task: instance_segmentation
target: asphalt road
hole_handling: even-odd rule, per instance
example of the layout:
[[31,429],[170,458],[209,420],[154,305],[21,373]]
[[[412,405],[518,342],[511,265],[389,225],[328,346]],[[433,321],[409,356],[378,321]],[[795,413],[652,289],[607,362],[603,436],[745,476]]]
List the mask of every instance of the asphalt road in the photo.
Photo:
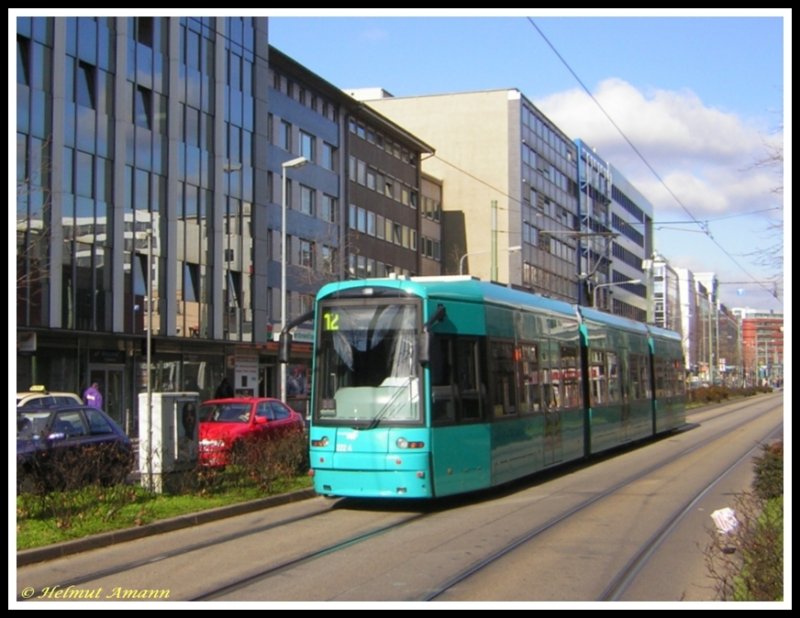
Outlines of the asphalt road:
[[615,600],[686,608],[686,602],[704,603],[715,599],[714,581],[707,576],[705,554],[713,529],[710,512],[733,504],[735,495],[750,486],[753,459],[761,442],[780,435],[783,414],[782,393],[692,413],[686,430],[592,463],[537,476],[506,488],[433,504],[331,500],[315,497],[220,519],[17,568],[16,600],[75,602],[150,600],[175,602],[203,599],[233,603],[245,602],[421,603],[430,598],[439,603],[569,603],[599,604],[613,587]]

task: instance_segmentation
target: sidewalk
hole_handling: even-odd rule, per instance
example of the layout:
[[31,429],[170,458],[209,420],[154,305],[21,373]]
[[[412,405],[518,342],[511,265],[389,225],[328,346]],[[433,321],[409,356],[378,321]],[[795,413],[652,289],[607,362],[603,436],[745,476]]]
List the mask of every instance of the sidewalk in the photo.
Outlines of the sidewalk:
[[312,487],[288,493],[184,515],[162,520],[143,526],[118,530],[37,548],[17,552],[17,567],[28,565],[132,540],[243,514],[279,505],[311,498],[316,495]]

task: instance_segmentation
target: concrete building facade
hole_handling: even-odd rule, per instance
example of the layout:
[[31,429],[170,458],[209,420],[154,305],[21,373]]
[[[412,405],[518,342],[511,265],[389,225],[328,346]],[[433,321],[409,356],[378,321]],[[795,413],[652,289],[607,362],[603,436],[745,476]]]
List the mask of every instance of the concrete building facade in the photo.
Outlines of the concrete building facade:
[[[499,90],[410,97],[385,97],[366,102],[434,147],[437,154],[422,161],[424,171],[442,180],[444,212],[443,265],[446,274],[467,273],[574,302],[578,300],[577,243],[575,233],[579,230],[575,144],[515,88]],[[348,91],[356,97],[375,95],[375,89],[366,92]]]

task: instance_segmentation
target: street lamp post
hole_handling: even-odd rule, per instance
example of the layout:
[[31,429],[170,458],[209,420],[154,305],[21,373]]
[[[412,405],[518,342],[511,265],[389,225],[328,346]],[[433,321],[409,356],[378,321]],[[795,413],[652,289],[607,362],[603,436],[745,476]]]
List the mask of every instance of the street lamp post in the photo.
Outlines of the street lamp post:
[[613,282],[609,282],[595,285],[593,289],[592,298],[592,307],[596,307],[596,290],[602,287],[607,287],[628,284],[639,284],[642,282],[641,279],[632,279],[628,280]]
[[[484,250],[480,251],[467,253],[461,256],[459,263],[459,275],[464,275],[463,271],[464,261],[467,257],[477,255],[489,253],[494,250]],[[503,250],[510,253],[513,252],[519,251],[523,248],[518,245],[517,246],[513,246]]]
[[[281,202],[282,206],[281,229],[281,332],[283,332],[287,322],[287,292],[286,287],[287,269],[286,265],[287,255],[286,247],[287,243],[286,223],[287,219],[287,170],[290,168],[299,168],[309,162],[307,158],[302,156],[281,163],[282,171],[282,191]],[[281,400],[286,402],[286,363],[280,363],[280,382],[279,391]]]

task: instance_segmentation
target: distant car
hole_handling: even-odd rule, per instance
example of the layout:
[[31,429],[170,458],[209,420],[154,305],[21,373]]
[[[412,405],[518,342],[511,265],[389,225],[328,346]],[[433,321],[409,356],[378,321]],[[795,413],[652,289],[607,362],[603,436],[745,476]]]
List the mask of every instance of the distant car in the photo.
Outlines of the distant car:
[[16,393],[16,401],[17,407],[52,407],[66,405],[83,405],[83,401],[78,394],[69,392],[54,392],[48,391],[43,385],[32,385],[29,391],[19,392]]
[[112,484],[124,481],[131,469],[133,452],[130,439],[121,427],[103,411],[88,406],[71,404],[53,407],[35,407],[28,405],[17,408],[17,472],[18,490],[49,490],[73,488],[92,483]]
[[303,417],[277,398],[237,397],[211,400],[202,403],[199,412],[199,461],[201,465],[209,467],[223,467],[231,463],[233,454],[238,450],[243,450],[248,442],[280,437],[305,430]]

